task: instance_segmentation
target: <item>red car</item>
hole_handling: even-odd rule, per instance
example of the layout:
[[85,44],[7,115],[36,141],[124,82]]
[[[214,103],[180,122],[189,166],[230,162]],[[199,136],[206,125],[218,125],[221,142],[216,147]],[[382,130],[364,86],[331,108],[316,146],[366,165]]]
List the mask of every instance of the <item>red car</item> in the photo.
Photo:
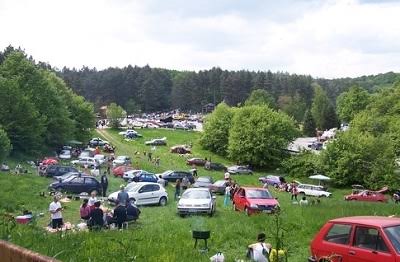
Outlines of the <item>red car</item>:
[[47,158],[47,156],[41,163],[46,166],[49,165],[56,165],[58,164],[58,160],[54,158],[49,158],[51,157]]
[[121,177],[122,179],[124,172],[131,170],[133,170],[133,168],[131,166],[121,165],[122,166],[118,166],[112,169],[112,172],[115,177]]
[[349,217],[334,219],[329,221],[324,225],[311,243],[311,255],[308,259],[309,262],[318,262],[322,261],[343,262],[396,262],[400,261],[400,218],[369,216],[361,216],[359,217]]
[[357,191],[359,192],[356,191],[349,195],[345,196],[345,200],[350,201],[354,200],[356,201],[360,201],[379,202],[388,202],[388,199],[383,193],[387,191],[387,188],[385,187],[378,191],[365,190]]
[[266,188],[248,187],[242,187],[233,195],[233,204],[234,210],[242,210],[248,215],[261,212],[264,213],[273,213],[279,211],[280,208],[279,203],[271,194]]

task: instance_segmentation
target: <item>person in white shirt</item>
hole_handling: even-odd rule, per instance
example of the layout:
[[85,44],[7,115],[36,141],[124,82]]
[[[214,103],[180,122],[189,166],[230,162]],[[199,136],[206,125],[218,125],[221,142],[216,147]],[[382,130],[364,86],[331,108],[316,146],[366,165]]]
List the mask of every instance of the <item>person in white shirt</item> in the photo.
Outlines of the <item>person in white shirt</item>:
[[91,195],[88,201],[88,205],[91,209],[92,210],[94,209],[94,205],[97,201],[98,203],[97,196],[96,198],[97,194],[96,191],[92,191],[94,192],[91,192]]
[[63,210],[60,202],[58,196],[54,196],[53,200],[54,201],[50,203],[49,207],[49,211],[51,214],[52,224],[52,228],[55,229],[60,228],[63,226],[62,211]]
[[272,246],[268,243],[265,243],[266,237],[265,233],[259,233],[257,237],[257,243],[252,244],[247,247],[252,250],[252,261],[259,262],[268,262],[269,260],[269,254]]
[[304,206],[308,205],[308,201],[305,196],[303,197],[302,198],[299,203],[301,205],[299,206]]

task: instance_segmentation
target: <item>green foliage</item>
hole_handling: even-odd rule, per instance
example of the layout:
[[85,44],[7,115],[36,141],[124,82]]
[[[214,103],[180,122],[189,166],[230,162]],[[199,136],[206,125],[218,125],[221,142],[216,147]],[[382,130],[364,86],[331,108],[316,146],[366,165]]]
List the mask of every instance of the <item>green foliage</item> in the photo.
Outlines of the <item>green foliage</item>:
[[211,114],[206,117],[203,127],[204,131],[201,138],[200,143],[204,148],[223,156],[227,155],[229,132],[231,125],[235,109],[231,108],[224,103],[220,103]]
[[313,118],[318,129],[323,130],[329,129],[333,127],[338,127],[338,122],[335,110],[326,93],[318,84],[314,84],[314,96],[312,104],[311,111]]
[[141,112],[140,107],[133,99],[129,99],[126,103],[125,105],[125,109],[127,113],[127,114],[131,115],[129,114],[135,114]]
[[319,155],[315,154],[308,150],[304,150],[300,154],[291,156],[282,161],[281,165],[282,165],[284,171],[292,177],[301,177],[306,178],[317,173],[321,172],[321,165],[319,161]]
[[[31,60],[26,58],[26,55],[21,51],[13,51],[9,52],[0,66],[0,100],[2,107],[0,110],[0,123],[8,135],[13,146],[13,150],[30,153],[35,152],[42,151],[59,146],[68,140],[86,136],[90,129],[94,124],[93,108],[82,99],[77,99],[75,94],[66,86],[64,82],[53,73],[44,68],[44,64],[37,65]],[[81,107],[89,109],[90,110],[80,110]]]
[[310,110],[306,110],[304,117],[303,124],[303,134],[307,136],[313,137],[316,136],[316,126]]
[[285,150],[290,142],[294,140],[299,133],[295,126],[293,119],[283,113],[274,111],[266,106],[249,106],[237,109],[232,121],[232,126],[229,133],[229,144],[228,149],[230,158],[241,163],[245,163],[257,166],[267,166],[272,167],[277,165],[285,155]]
[[260,89],[255,89],[250,95],[248,99],[245,101],[245,105],[247,106],[252,105],[265,105],[270,107],[271,108],[275,108],[276,106],[275,100],[274,99],[266,90]]
[[107,117],[110,121],[110,123],[111,127],[116,128],[118,128],[119,127],[121,118],[125,117],[126,112],[123,109],[123,108],[114,103],[111,103],[111,104],[107,106]]
[[392,141],[385,135],[376,137],[368,133],[361,133],[354,129],[350,129],[349,131],[339,134],[335,140],[328,144],[327,149],[321,153],[321,161],[324,170],[327,175],[333,178],[336,184],[342,186],[348,186],[354,184],[362,184],[373,189],[377,189],[383,186],[388,185],[395,188],[399,185],[399,181],[394,172],[394,149]]
[[370,99],[370,96],[366,90],[362,88],[357,86],[352,86],[350,90],[339,95],[337,99],[337,110],[339,118],[341,121],[349,123],[354,117],[357,113],[365,109],[369,103]]
[[11,143],[9,138],[8,137],[6,132],[0,127],[0,163],[8,156],[11,150]]
[[304,99],[299,96],[300,95],[297,95],[293,96],[280,96],[278,99],[278,104],[280,109],[284,112],[290,116],[291,116],[299,123],[303,121],[304,114],[307,109],[307,105]]

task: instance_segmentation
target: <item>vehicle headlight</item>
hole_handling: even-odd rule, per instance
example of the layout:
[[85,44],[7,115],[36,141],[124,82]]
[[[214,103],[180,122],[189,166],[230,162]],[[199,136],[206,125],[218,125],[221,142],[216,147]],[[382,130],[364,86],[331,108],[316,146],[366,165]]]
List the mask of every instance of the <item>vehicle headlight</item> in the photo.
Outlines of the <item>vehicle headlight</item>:
[[209,204],[203,204],[200,206],[205,207],[209,207]]
[[250,208],[258,208],[258,205],[254,204],[250,204]]

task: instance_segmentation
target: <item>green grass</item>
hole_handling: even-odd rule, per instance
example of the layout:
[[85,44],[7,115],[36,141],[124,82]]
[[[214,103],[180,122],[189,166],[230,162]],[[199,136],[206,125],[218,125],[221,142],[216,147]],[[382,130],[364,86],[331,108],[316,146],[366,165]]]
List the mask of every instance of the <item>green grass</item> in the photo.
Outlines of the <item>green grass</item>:
[[[48,212],[33,225],[19,225],[11,232],[11,241],[50,256],[54,256],[63,261],[135,261],[205,261],[209,261],[209,257],[219,251],[223,252],[228,261],[232,261],[236,258],[244,259],[246,246],[255,241],[256,234],[262,231],[266,232],[269,241],[274,245],[273,234],[273,216],[259,215],[248,217],[239,212],[235,212],[230,208],[223,208],[223,196],[217,196],[217,214],[213,217],[195,217],[181,218],[176,215],[176,204],[173,200],[173,188],[169,185],[168,190],[170,201],[166,207],[151,206],[141,208],[142,214],[137,224],[122,232],[116,231],[108,231],[84,233],[46,234],[41,228],[48,222]],[[289,252],[289,261],[305,261],[309,254],[309,244],[315,234],[327,220],[338,217],[357,215],[395,215],[399,213],[396,205],[392,203],[382,204],[347,202],[343,201],[343,197],[350,190],[333,189],[333,199],[323,199],[320,205],[304,207],[291,204],[290,195],[273,191],[274,196],[278,197],[282,210],[281,218],[286,231],[284,241]],[[101,135],[117,147],[117,155],[129,155],[140,168],[158,173],[170,169],[191,169],[185,162],[185,157],[169,153],[169,147],[177,144],[193,142],[193,156],[206,157],[228,165],[232,163],[207,151],[201,149],[197,141],[200,134],[192,132],[164,130],[140,130],[144,137],[135,141],[124,141],[116,130],[102,131]],[[16,213],[25,208],[38,213],[46,211],[51,198],[39,197],[39,192],[46,189],[51,180],[33,175],[19,176],[0,174],[0,209]],[[144,158],[143,151],[150,151],[150,147],[143,144],[145,140],[164,136],[168,138],[168,147],[158,147],[152,155],[161,157],[161,167],[156,167]],[[212,231],[209,243],[209,252],[204,254],[193,248],[194,243],[191,237],[191,230],[198,227],[208,228]],[[79,222],[79,201],[74,201],[63,206],[67,207],[64,213],[65,220],[74,223]],[[258,177],[267,174],[258,172],[251,176],[234,176],[240,185],[259,185]],[[211,172],[198,167],[199,175],[210,175],[215,179],[223,179],[223,172]],[[111,177],[109,192],[115,191],[123,181],[119,178]],[[139,156],[134,155],[136,151],[140,152]]]

